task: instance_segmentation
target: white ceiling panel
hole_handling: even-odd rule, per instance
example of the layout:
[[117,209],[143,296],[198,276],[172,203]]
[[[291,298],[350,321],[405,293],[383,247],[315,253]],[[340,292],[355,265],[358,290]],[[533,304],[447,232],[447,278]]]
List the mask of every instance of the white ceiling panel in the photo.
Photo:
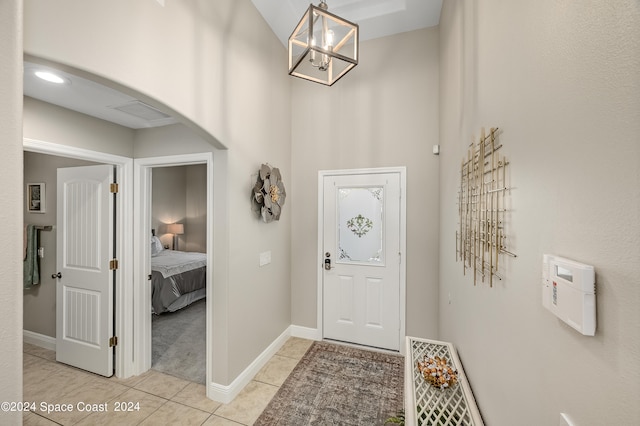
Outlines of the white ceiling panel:
[[[360,40],[367,40],[438,25],[443,0],[326,0],[329,11],[343,18],[358,24],[360,28]],[[286,46],[288,38],[305,11],[310,5],[309,0],[251,0],[281,42]],[[320,3],[315,1],[314,5]]]

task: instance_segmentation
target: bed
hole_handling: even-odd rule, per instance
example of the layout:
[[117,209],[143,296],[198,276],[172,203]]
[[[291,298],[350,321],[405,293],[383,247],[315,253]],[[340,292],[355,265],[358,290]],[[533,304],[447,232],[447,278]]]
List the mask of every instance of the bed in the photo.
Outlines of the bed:
[[194,302],[206,297],[206,253],[188,252],[164,249],[159,239],[153,235],[151,243],[151,261],[152,309],[154,314],[161,314],[167,312],[173,312],[185,307]]

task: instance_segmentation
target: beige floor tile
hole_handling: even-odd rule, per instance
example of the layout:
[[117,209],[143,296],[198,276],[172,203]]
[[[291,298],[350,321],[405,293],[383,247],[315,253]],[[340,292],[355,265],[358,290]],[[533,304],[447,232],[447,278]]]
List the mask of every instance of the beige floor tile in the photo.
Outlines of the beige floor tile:
[[25,383],[42,380],[43,378],[63,370],[63,368],[55,363],[33,355],[24,353],[23,356],[23,378]]
[[108,426],[137,425],[158,410],[168,400],[134,389],[130,389],[108,402],[109,413],[94,413],[84,418],[78,425],[85,426]]
[[23,396],[25,401],[30,401],[52,403],[64,403],[64,395],[72,391],[78,387],[90,382],[96,376],[79,370],[70,368],[60,364],[46,362],[50,365],[45,365],[47,373],[39,377],[35,373],[35,367],[28,373],[23,373]]
[[253,380],[277,386],[281,386],[289,375],[293,370],[299,361],[298,359],[286,357],[278,355],[274,355],[267,363],[257,374]]
[[29,354],[25,352],[24,354],[23,352],[23,370],[28,371],[28,368],[39,363],[43,361],[41,358],[31,354]]
[[50,361],[56,361],[56,355],[55,351],[48,349],[43,348],[33,345],[24,342],[24,352],[42,358],[46,359]]
[[172,398],[172,401],[176,402],[211,413],[212,413],[222,404],[206,397],[206,388],[204,385],[196,383],[190,383],[182,390],[178,394]]
[[276,355],[288,357],[290,358],[301,359],[314,341],[312,340],[303,339],[294,337],[290,337],[281,348]]
[[230,404],[225,404],[219,407],[214,413],[217,416],[247,425],[253,424],[271,400],[277,391],[279,387],[255,381],[251,381]]
[[155,426],[160,425],[179,425],[183,426],[194,425],[200,426],[210,415],[210,413],[206,412],[171,401],[168,401],[152,414],[143,421],[140,425],[151,425]]
[[134,388],[163,398],[170,399],[174,397],[179,392],[185,388],[191,382],[152,370],[148,372],[148,373],[146,378],[134,386]]
[[114,376],[108,379],[110,380],[120,384],[130,387],[134,387],[145,379],[150,375],[152,370],[148,370],[148,371],[140,375],[134,376],[124,379],[120,379],[115,376]]
[[96,375],[77,368],[70,367],[60,363],[55,363],[58,370],[53,376],[53,379],[57,380],[58,386],[58,392],[62,392],[63,395],[78,387],[97,379],[101,378]]
[[224,418],[213,415],[212,414],[202,426],[238,426],[243,425],[242,423],[238,423]]
[[62,399],[61,403],[73,405],[74,410],[66,412],[53,412],[47,417],[61,424],[74,424],[78,422],[94,412],[101,413],[108,413],[110,407],[109,401],[126,392],[129,388],[120,384],[114,383],[95,375],[90,382],[80,386],[66,393]]
[[36,350],[40,348],[39,347],[35,345],[29,343],[23,342],[23,352],[26,353],[31,353]]
[[29,412],[25,412],[23,415],[23,426],[56,426],[56,423],[46,418],[40,416],[40,415]]

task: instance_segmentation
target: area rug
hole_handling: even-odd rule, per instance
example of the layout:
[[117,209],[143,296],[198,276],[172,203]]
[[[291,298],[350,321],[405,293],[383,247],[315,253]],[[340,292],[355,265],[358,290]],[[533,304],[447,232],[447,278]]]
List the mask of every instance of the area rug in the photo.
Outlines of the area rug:
[[206,376],[206,298],[177,311],[153,316],[152,325],[152,369],[194,382],[204,384]]
[[386,419],[395,415],[403,408],[403,374],[404,358],[401,356],[366,350],[325,342],[314,342],[263,412],[254,425],[277,425],[281,426],[324,425],[366,426],[384,425]]

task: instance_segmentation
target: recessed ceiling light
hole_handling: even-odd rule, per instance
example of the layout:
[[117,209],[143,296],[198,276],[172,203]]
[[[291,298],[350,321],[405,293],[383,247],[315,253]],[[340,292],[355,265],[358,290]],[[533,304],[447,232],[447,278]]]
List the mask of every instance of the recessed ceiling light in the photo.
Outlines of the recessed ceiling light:
[[38,77],[42,79],[52,83],[61,84],[65,83],[65,79],[53,73],[46,71],[36,71],[35,74]]

